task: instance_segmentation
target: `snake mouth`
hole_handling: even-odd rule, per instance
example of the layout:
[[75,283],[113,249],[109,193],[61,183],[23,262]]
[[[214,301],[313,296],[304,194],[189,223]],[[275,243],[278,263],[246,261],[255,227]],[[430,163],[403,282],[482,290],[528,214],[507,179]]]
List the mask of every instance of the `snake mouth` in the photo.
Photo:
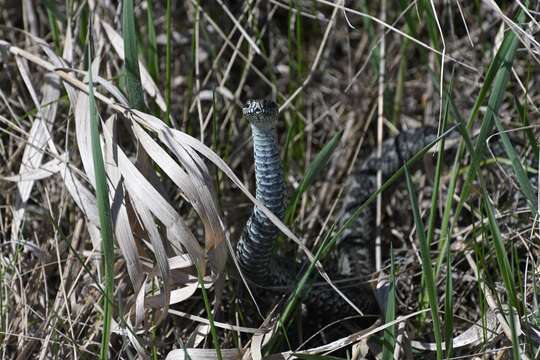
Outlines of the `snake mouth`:
[[245,117],[249,122],[256,126],[271,126],[275,125],[278,114],[278,109],[277,105],[274,101],[267,99],[259,100],[255,100],[251,99],[247,101],[242,110]]

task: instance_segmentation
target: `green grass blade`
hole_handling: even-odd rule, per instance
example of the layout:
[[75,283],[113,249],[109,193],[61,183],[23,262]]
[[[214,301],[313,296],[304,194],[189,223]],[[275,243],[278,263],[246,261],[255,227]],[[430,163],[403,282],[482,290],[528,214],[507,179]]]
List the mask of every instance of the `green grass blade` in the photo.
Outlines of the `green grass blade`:
[[145,111],[144,94],[140,74],[138,58],[138,51],[133,4],[133,0],[124,0],[123,3],[122,15],[123,23],[123,35],[125,58],[126,93],[129,106],[138,110]]
[[498,116],[494,116],[494,120],[503,144],[503,146],[507,155],[510,160],[519,185],[519,190],[522,192],[526,199],[530,209],[533,214],[537,214],[538,210],[537,200],[531,183],[511,142]]
[[453,298],[452,265],[451,254],[449,250],[449,242],[447,242],[446,270],[445,289],[445,299],[444,316],[445,338],[445,349],[446,359],[450,359],[452,354],[453,346]]
[[91,125],[91,137],[92,153],[95,176],[97,208],[99,213],[102,254],[105,281],[104,302],[103,306],[104,310],[103,331],[101,346],[100,359],[107,359],[108,355],[113,307],[112,301],[113,297],[113,287],[114,273],[113,269],[114,251],[109,199],[108,198],[108,189],[102,152],[100,143],[99,130],[99,121],[95,101],[93,89],[92,72],[91,68],[92,58],[91,52],[92,42],[88,41],[88,65],[89,87],[89,106]]
[[289,171],[289,159],[293,156],[291,155],[290,154],[290,149],[292,149],[292,144],[295,131],[294,130],[294,126],[288,126],[285,142],[284,146],[283,159],[283,171],[286,178]]
[[296,209],[303,193],[308,189],[320,173],[323,168],[327,165],[328,161],[338,145],[344,132],[340,131],[331,138],[330,140],[315,157],[309,166],[299,187],[292,197],[288,208],[286,212],[285,221],[288,225],[293,220],[296,212]]
[[213,316],[212,307],[210,302],[208,296],[204,283],[201,270],[200,268],[200,264],[197,264],[196,266],[198,277],[199,286],[200,286],[204,304],[208,319],[210,324],[210,329],[215,352],[216,350],[217,360],[223,360],[219,339],[215,325]]
[[153,0],[147,0],[147,20],[148,42],[148,46],[146,54],[146,59],[148,67],[149,72],[154,80],[158,82],[159,66],[159,61],[157,51],[157,41],[155,29],[155,21],[153,13]]
[[46,8],[47,14],[53,40],[55,46],[55,50],[59,53],[61,53],[60,34],[57,23],[57,19],[62,21],[63,17],[58,13],[55,2],[50,0],[44,0],[44,4]]
[[[396,316],[395,279],[395,265],[393,249],[391,249],[391,268],[390,272],[389,279],[388,301],[386,305],[385,319],[385,323],[389,323],[395,320]],[[384,330],[383,345],[383,352],[382,356],[383,360],[390,360],[394,358],[394,352],[396,340],[396,333],[395,324],[388,327]]]
[[[399,0],[399,7],[400,13],[404,13],[405,23],[407,26],[407,30],[409,34],[413,37],[417,37],[417,26],[418,22],[417,18],[414,13],[416,7],[411,7],[409,2],[406,0]],[[409,41],[408,39],[405,40]]]
[[[427,238],[428,246],[431,246],[434,238],[436,226],[436,220],[438,213],[438,205],[440,186],[440,181],[444,162],[445,146],[445,139],[443,138],[439,143],[437,155],[437,159],[434,176],[430,210],[428,221]],[[447,95],[444,107],[441,128],[446,129],[449,113],[449,98]],[[429,301],[427,291],[423,291],[419,300],[420,308],[427,308]],[[445,253],[446,248],[439,247],[439,253],[438,257],[443,258]],[[450,90],[453,85],[452,80],[448,86]],[[422,284],[425,284],[425,278],[422,276]],[[421,320],[427,313],[420,316]]]
[[[482,207],[488,218],[488,223],[495,250],[498,267],[505,287],[508,295],[510,312],[508,316],[508,322],[511,329],[513,358],[518,359],[520,358],[519,340],[517,336],[517,332],[514,317],[514,312],[518,307],[517,297],[515,292],[514,275],[503,243],[502,236],[495,217],[495,211],[491,203],[482,177],[478,177],[481,190]],[[463,139],[469,151],[473,151],[473,145],[467,133],[463,132]]]
[[81,7],[80,14],[78,17],[78,21],[80,30],[78,35],[78,39],[79,43],[81,46],[81,48],[85,48],[88,35],[89,23],[89,4],[87,3],[83,3]]
[[495,249],[497,262],[500,274],[502,275],[504,284],[509,298],[509,313],[507,319],[510,326],[512,336],[512,351],[514,360],[521,358],[520,356],[519,341],[515,322],[514,313],[518,304],[515,289],[513,272],[503,243],[502,236],[495,217],[495,213],[484,186],[482,186],[482,201],[485,212],[488,217],[489,226],[492,237],[493,243]]
[[[310,283],[315,272],[316,263],[325,257],[333,247],[337,238],[338,237],[333,237],[327,236],[317,250],[316,254],[314,256],[314,261],[310,262],[307,268],[297,282],[295,287],[289,296],[289,297],[283,311],[282,311],[278,320],[277,328],[282,330],[282,335],[287,337],[286,331],[296,310],[302,299],[304,297],[309,293]],[[265,348],[266,355],[272,352],[279,339],[278,338],[279,332],[278,331],[268,343]],[[330,236],[331,232],[328,233]]]
[[525,131],[527,138],[532,149],[533,155],[537,161],[540,152],[538,143],[535,136],[533,131],[530,127],[530,123],[528,117],[527,110],[525,106],[521,105],[519,99],[516,95],[514,98],[514,103],[518,112],[520,120],[525,127],[524,131]]
[[422,10],[426,23],[431,44],[433,48],[438,49],[440,48],[439,42],[439,32],[437,24],[436,16],[437,15],[433,13],[432,2],[428,0],[422,0],[419,2],[419,6]]
[[[468,198],[471,186],[476,174],[479,163],[485,154],[486,146],[486,140],[492,130],[495,117],[500,107],[509,78],[511,68],[519,41],[517,37],[513,31],[509,31],[505,37],[490,67],[486,76],[486,81],[474,106],[473,111],[466,127],[470,129],[476,113],[483,102],[483,95],[487,94],[488,89],[492,89],[488,101],[487,110],[483,118],[479,136],[478,136],[473,153],[471,153],[471,166],[467,174],[460,196],[460,200],[455,211],[455,218],[458,218],[464,203]],[[516,20],[520,23],[524,20],[524,15],[521,10]],[[493,76],[493,88],[490,83],[487,87],[488,81]]]
[[[438,145],[437,160],[435,170],[433,183],[433,187],[430,210],[428,221],[428,231],[427,236],[428,246],[432,244],[434,237],[436,225],[435,221],[437,216],[438,206],[438,199],[440,187],[440,181],[442,173],[442,168],[444,163],[445,145],[445,140],[446,139],[442,138]],[[443,131],[445,130],[448,122],[449,105],[448,104],[449,100],[446,99],[442,121],[441,127]],[[450,83],[450,88],[452,85]]]
[[328,253],[332,239],[327,238],[321,245],[317,251],[315,255],[315,260],[309,264],[309,266],[300,279],[296,284],[294,291],[290,295],[284,310],[280,316],[279,323],[283,328],[287,328],[290,320],[297,306],[300,302],[303,296],[307,295],[307,291],[304,291],[309,283],[316,266],[316,262],[320,260],[324,255]]
[[[379,65],[381,57],[380,54],[380,46],[373,46],[377,41],[377,34],[376,29],[372,21],[368,18],[362,17],[361,21],[364,29],[368,37],[370,44],[372,44],[373,51],[370,60],[372,67],[373,72],[378,76],[379,72]],[[360,11],[366,13],[370,13],[372,10],[369,9],[369,1],[363,0],[359,2]]]
[[434,278],[433,269],[431,264],[430,249],[426,236],[417,201],[417,196],[407,167],[405,167],[405,174],[406,182],[410,198],[415,223],[420,244],[420,252],[422,264],[422,271],[425,282],[424,283],[425,287],[426,285],[430,305],[433,323],[433,328],[437,353],[437,359],[442,359],[442,345],[441,330],[438,306],[437,298],[436,285]]
[[[485,149],[485,141],[493,126],[493,114],[497,112],[500,106],[504,89],[508,80],[508,71],[515,56],[518,40],[514,32],[509,31],[505,36],[499,48],[486,73],[483,86],[481,88],[467,122],[465,132],[472,128],[472,126],[478,115],[480,109],[490,89],[492,90],[488,103],[488,110],[485,115],[483,120],[480,134],[476,143],[478,145],[471,154],[471,166],[468,173],[460,195],[460,201],[454,210],[452,206],[454,196],[456,189],[462,161],[464,154],[465,146],[463,141],[459,144],[451,174],[451,179],[448,188],[448,193],[441,224],[441,248],[444,248],[445,243],[449,240],[450,228],[451,230],[450,217],[453,212],[454,219],[458,219],[465,200],[467,200],[471,185],[476,173],[481,157]],[[436,262],[436,274],[438,276],[444,257],[441,251]],[[454,116],[461,122],[461,117],[453,101],[450,101],[451,109]],[[524,13],[520,10],[516,18],[519,24],[524,21]]]

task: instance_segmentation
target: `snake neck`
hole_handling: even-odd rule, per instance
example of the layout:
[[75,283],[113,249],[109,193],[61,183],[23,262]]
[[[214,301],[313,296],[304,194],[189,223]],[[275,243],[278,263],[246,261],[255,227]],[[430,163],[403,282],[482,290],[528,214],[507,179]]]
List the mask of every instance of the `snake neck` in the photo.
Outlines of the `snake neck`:
[[[285,187],[277,140],[277,134],[274,127],[267,127],[263,128],[252,125],[252,136],[253,140],[256,180],[256,198],[275,215],[282,221],[284,217],[285,207]],[[246,225],[241,239],[238,245],[238,259],[243,272],[251,280],[260,285],[266,285],[274,283],[273,278],[276,271],[272,257],[272,248],[279,232],[277,228],[260,209],[254,208],[253,212]]]
[[[285,208],[285,187],[281,162],[278,149],[277,134],[275,129],[260,129],[252,125],[252,134],[254,146],[255,171],[256,175],[256,198],[261,202],[281,220],[283,220]],[[270,225],[265,227],[274,232],[277,237],[278,230],[257,207],[254,212],[254,217],[262,223]]]

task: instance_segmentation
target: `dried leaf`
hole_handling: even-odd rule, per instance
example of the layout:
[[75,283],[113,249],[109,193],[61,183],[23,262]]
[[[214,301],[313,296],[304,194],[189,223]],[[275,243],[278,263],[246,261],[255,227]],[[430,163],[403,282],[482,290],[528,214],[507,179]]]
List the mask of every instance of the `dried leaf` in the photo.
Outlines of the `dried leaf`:
[[[216,350],[212,349],[202,349],[190,348],[188,349],[179,349],[173,350],[167,354],[166,360],[214,360],[218,359],[217,355]],[[241,356],[241,352],[237,349],[220,349],[223,360],[233,360],[237,359]]]

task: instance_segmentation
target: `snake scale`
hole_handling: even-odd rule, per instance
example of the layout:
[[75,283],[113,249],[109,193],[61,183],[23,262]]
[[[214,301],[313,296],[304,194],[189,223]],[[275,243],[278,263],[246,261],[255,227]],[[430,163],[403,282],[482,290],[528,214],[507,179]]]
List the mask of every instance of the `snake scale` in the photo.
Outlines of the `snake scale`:
[[[280,219],[284,219],[286,200],[286,191],[277,136],[278,110],[276,103],[270,100],[249,100],[243,109],[244,116],[251,125],[254,154],[256,185],[256,198]],[[252,282],[263,287],[289,287],[293,286],[298,274],[295,260],[273,254],[274,243],[279,233],[278,229],[259,209],[255,207],[244,228],[236,249],[238,261],[243,274]],[[336,274],[331,274],[334,279],[355,278],[357,282],[353,285],[340,289],[365,314],[378,315],[380,311],[372,289],[366,282],[374,270],[373,260],[374,256],[375,223],[374,208],[369,206],[344,232],[337,244],[338,261]],[[415,129],[402,131],[399,135],[383,142],[381,159],[374,153],[370,154],[356,169],[346,182],[344,202],[339,217],[343,223],[377,188],[376,179],[378,169],[382,172],[383,181],[400,168],[403,163],[436,138],[436,131],[429,126]],[[308,313],[319,318],[335,320],[356,314],[353,308],[332,289],[324,286],[313,288],[304,300]]]

